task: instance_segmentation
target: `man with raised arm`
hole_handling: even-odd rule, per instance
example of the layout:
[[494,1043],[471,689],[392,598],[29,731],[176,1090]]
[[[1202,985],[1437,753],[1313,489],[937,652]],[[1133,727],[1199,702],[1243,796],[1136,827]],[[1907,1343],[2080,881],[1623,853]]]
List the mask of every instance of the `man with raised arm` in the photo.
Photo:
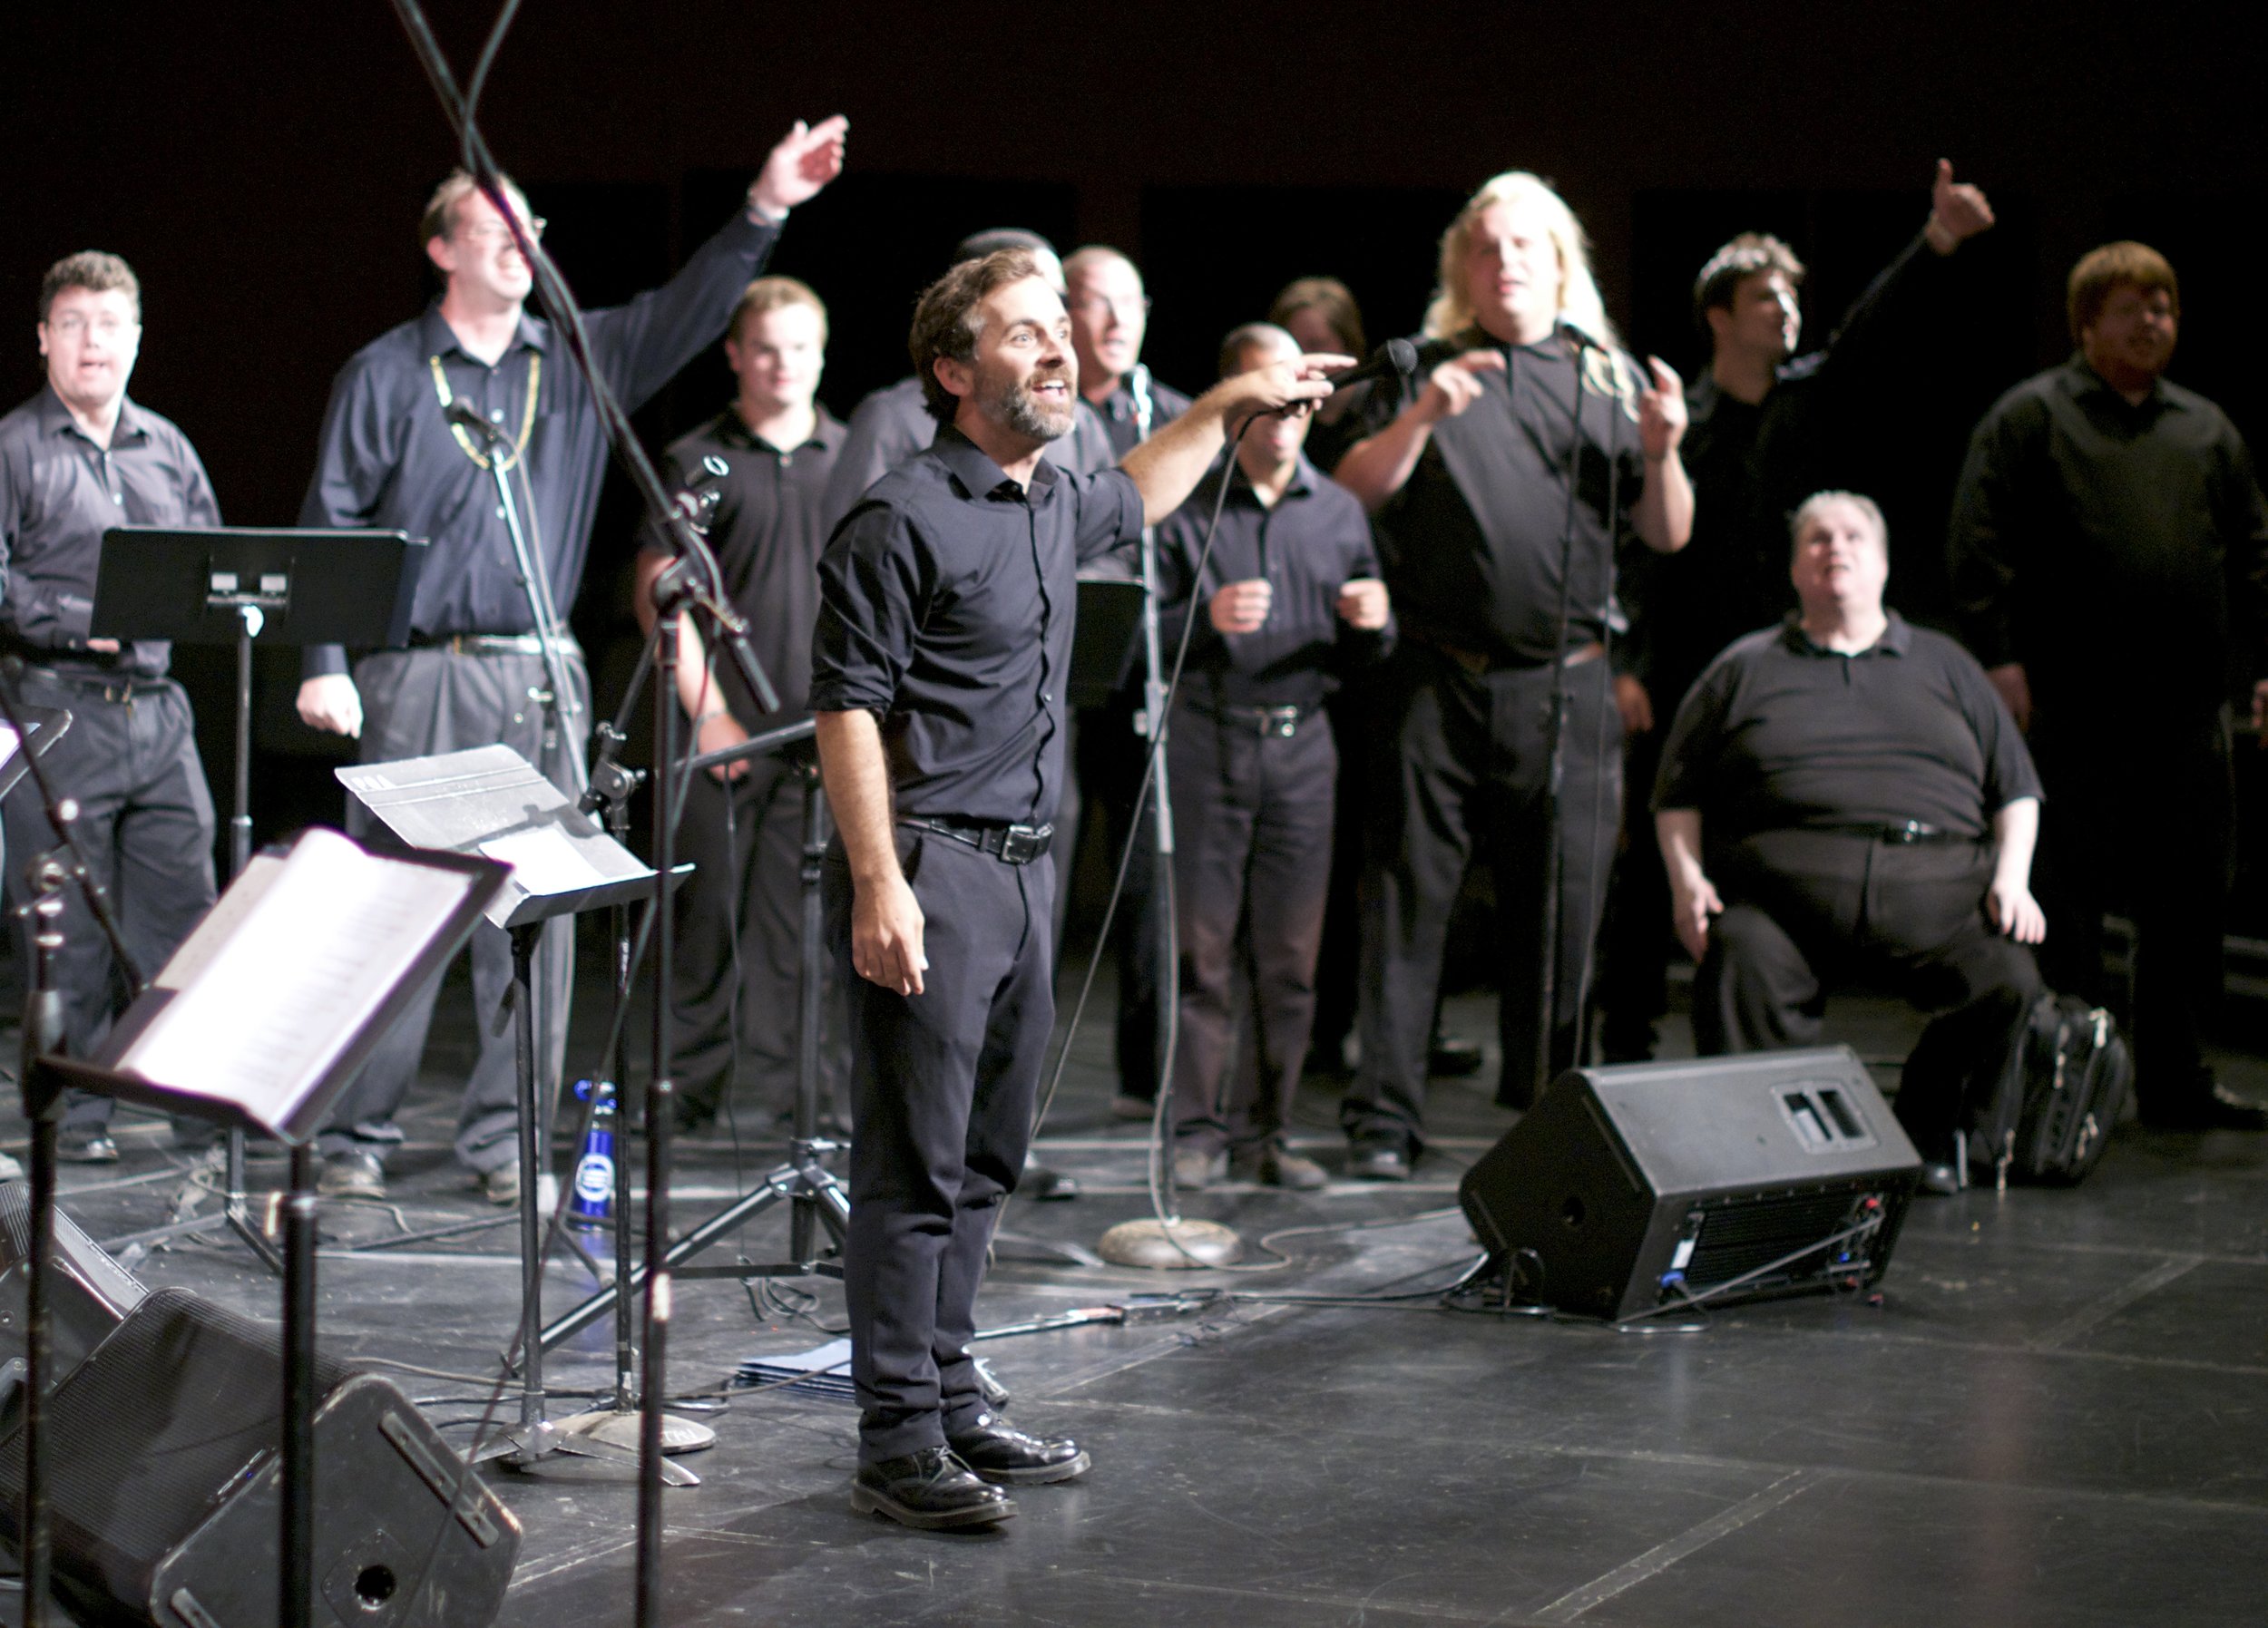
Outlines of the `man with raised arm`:
[[1064,774],[1064,698],[1080,561],[1123,546],[1186,498],[1223,446],[1227,424],[1326,396],[1316,373],[1344,359],[1309,356],[1226,380],[1114,470],[1075,476],[1047,463],[1042,450],[1073,425],[1079,376],[1065,309],[1029,251],[1008,250],[956,267],[922,296],[908,346],[939,431],[933,447],[876,483],[832,537],[823,560],[812,699],[826,786],[840,834],[826,868],[830,934],[852,977],[852,1205],[845,1272],[862,1437],[852,1506],[925,1528],[992,1525],[1014,1512],[1001,1486],[1054,1482],[1081,1474],[1090,1461],[1073,1441],[1025,1436],[987,1410],[969,1352],[975,1295],[998,1208],[1022,1171],[1053,1007],[1051,825]]
[[[579,587],[609,447],[594,399],[551,324],[523,311],[533,278],[506,219],[462,171],[435,191],[420,227],[424,250],[446,284],[434,307],[357,352],[335,382],[302,525],[400,529],[431,544],[416,586],[410,648],[365,654],[348,676],[347,652],[334,646],[308,649],[298,711],[312,727],[360,737],[362,761],[381,762],[504,743],[569,790],[586,743],[587,675],[564,620]],[[840,171],[846,122],[838,116],[809,129],[800,122],[773,150],[738,214],[666,286],[587,318],[592,358],[625,410],[635,410],[723,332],[738,299],[768,256],[789,210],[813,197]],[[517,1199],[515,1069],[509,1026],[493,1023],[512,977],[509,935],[484,923],[471,947],[481,1042],[460,1115],[455,1153],[498,1204]],[[438,978],[403,1016],[341,1098],[322,1137],[324,1192],[347,1196],[382,1196],[386,1153],[402,1138],[393,1118],[418,1068]],[[559,729],[546,729],[547,682],[540,634],[491,472],[498,464],[513,478],[537,578],[548,580],[568,695],[558,697]],[[562,920],[545,930],[536,973],[548,1021],[537,1077],[553,1078],[566,1033],[572,960],[572,923]],[[497,433],[475,434],[450,416],[457,403],[470,406]],[[508,180],[507,200],[529,234],[543,229]],[[350,830],[367,824],[350,807]]]

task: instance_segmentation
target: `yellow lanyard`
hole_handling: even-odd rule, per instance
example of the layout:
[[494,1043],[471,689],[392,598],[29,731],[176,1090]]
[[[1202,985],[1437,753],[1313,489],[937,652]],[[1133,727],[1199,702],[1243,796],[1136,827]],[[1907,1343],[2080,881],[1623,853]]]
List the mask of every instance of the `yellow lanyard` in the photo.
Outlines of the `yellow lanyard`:
[[[540,384],[541,353],[531,349],[529,356],[528,375],[522,425],[511,454],[502,462],[502,468],[507,472],[517,464],[526,451],[535,414]],[[484,471],[491,467],[491,458],[480,451],[462,425],[451,422],[451,433],[467,457]],[[454,400],[440,357],[436,354],[429,359],[437,397],[445,415]]]

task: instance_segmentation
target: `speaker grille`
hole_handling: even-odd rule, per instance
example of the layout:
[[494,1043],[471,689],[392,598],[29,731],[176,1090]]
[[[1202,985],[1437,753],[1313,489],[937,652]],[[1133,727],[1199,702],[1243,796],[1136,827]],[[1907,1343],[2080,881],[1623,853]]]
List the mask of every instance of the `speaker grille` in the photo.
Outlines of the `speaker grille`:
[[[1706,1213],[1685,1274],[1688,1286],[1696,1291],[1734,1280],[1845,1229],[1856,1195],[1849,1189],[1746,1199]],[[1789,1279],[1819,1276],[1824,1261],[1815,1256],[1792,1262],[1781,1275]]]

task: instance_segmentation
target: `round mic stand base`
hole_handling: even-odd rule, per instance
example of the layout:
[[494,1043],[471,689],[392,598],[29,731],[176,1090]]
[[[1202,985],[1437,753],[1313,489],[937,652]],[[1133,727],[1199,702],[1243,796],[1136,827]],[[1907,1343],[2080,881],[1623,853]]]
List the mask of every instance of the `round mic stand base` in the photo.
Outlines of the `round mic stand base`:
[[1202,1269],[1229,1265],[1242,1258],[1242,1243],[1235,1230],[1213,1222],[1178,1218],[1167,1221],[1146,1217],[1116,1224],[1103,1233],[1096,1246],[1102,1258],[1110,1264],[1149,1269]]
[[[639,1445],[641,1416],[634,1406],[627,1410],[610,1408],[589,1410],[554,1421],[553,1428],[560,1433],[634,1451]],[[668,1412],[663,1413],[661,1451],[668,1456],[700,1451],[715,1446],[718,1438],[713,1428]]]

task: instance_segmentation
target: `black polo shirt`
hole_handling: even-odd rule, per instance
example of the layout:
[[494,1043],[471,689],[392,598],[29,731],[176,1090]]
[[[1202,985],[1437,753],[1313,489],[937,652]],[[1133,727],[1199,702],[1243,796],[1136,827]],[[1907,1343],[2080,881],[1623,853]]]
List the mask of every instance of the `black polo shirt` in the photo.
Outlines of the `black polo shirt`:
[[171,421],[124,397],[107,450],[87,436],[50,386],[0,419],[0,639],[33,659],[67,670],[162,676],[170,665],[170,640],[132,640],[118,654],[90,652],[86,648],[103,532],[115,526],[213,527],[221,522],[208,474],[189,440]]
[[[1196,569],[1223,473],[1217,469],[1158,530],[1161,596],[1167,609],[1160,629],[1168,664],[1188,619],[1195,619],[1178,698],[1199,707],[1318,707],[1347,672],[1383,655],[1392,641],[1392,626],[1372,633],[1355,629],[1336,613],[1339,587],[1351,579],[1375,577],[1379,569],[1361,502],[1320,473],[1303,455],[1292,480],[1273,507],[1264,507],[1239,468],[1231,483],[1211,553],[1200,579]],[[1266,580],[1272,590],[1268,618],[1256,632],[1226,636],[1215,629],[1207,613],[1211,598],[1229,582]]]
[[[850,414],[844,445],[836,460],[822,509],[824,523],[830,532],[880,477],[930,446],[938,433],[937,421],[929,414],[919,378],[910,375],[865,396]],[[1100,416],[1081,400],[1070,433],[1046,446],[1043,456],[1056,468],[1090,475],[1119,462]]]
[[954,427],[943,427],[928,451],[880,478],[832,536],[822,557],[810,704],[816,712],[868,710],[879,717],[898,816],[1035,824],[1053,820],[1062,780],[1064,693],[1076,608],[1076,574],[1080,561],[1140,537],[1145,506],[1133,480],[1116,469],[1090,476],[1069,473],[1040,460],[1028,492]]
[[[1481,373],[1480,398],[1462,414],[1436,424],[1410,479],[1373,517],[1381,562],[1404,632],[1508,665],[1535,665],[1553,660],[1571,447],[1577,445],[1569,648],[1579,648],[1621,629],[1611,596],[1617,552],[1637,542],[1629,517],[1644,486],[1645,468],[1632,391],[1647,376],[1634,360],[1621,357],[1625,383],[1620,399],[1603,353],[1586,351],[1579,436],[1574,424],[1577,370],[1564,343],[1555,336],[1538,345],[1510,347],[1510,373]],[[1383,428],[1427,382],[1423,373],[1401,388],[1373,390],[1363,408],[1370,430]]]
[[2041,795],[2038,777],[2015,724],[1975,659],[1947,636],[1912,627],[1892,610],[1882,639],[1863,651],[1846,656],[1812,643],[1794,613],[1782,626],[1748,634],[1723,651],[1687,694],[1670,731],[1654,792],[1653,808],[1697,808],[1711,844],[1765,830],[1920,823],[1944,832],[1982,839],[1996,812],[2010,802]]
[[[812,433],[798,447],[779,448],[750,431],[736,407],[728,407],[715,418],[670,444],[664,460],[663,479],[674,491],[701,474],[705,458],[719,460],[728,471],[712,487],[719,494],[711,512],[707,541],[717,556],[728,601],[749,621],[748,645],[778,692],[782,713],[804,712],[810,678],[812,630],[817,608],[817,562],[826,540],[821,516],[826,486],[846,432],[842,424],[819,407]],[[743,725],[758,729],[773,719],[757,706],[735,666],[720,656],[714,666],[728,705]],[[668,559],[675,551],[649,532],[642,551]]]
[[2268,671],[2261,640],[2268,627],[2268,516],[2249,449],[2224,413],[2207,398],[2161,379],[2140,405],[2130,404],[2077,356],[2009,391],[1974,430],[1949,533],[1949,560],[1966,639],[1987,666],[2022,661],[2045,722],[2058,712],[2084,727],[2101,711],[2151,713],[2169,704],[2209,711]]
[[[577,367],[544,318],[524,314],[512,343],[493,366],[464,352],[435,304],[418,318],[391,330],[354,356],[336,380],[322,431],[317,469],[299,516],[305,527],[399,529],[430,542],[417,584],[411,624],[420,636],[528,633],[535,629],[491,473],[487,447],[446,418],[446,402],[469,402],[519,448],[511,475],[523,528],[545,561],[558,613],[568,615],[579,589],[609,451],[603,424]],[[767,258],[779,229],[740,213],[701,247],[670,282],[618,307],[585,314],[592,358],[625,410],[636,410],[722,334],[738,298]],[[333,646],[308,648],[304,667],[308,675],[346,671],[345,652]]]

